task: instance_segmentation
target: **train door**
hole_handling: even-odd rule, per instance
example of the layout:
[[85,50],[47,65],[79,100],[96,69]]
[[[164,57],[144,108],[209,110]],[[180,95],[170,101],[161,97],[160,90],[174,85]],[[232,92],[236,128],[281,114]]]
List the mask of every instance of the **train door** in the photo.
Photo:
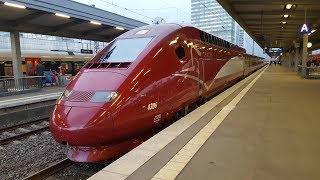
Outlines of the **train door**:
[[200,65],[198,60],[195,56],[194,54],[194,50],[198,51],[198,49],[195,49],[192,42],[187,40],[181,40],[181,42],[176,44],[175,51],[175,58],[180,61],[181,68],[179,73],[177,75],[181,77],[178,81],[177,86],[178,92],[182,93],[178,96],[183,98],[186,103],[185,106],[189,104],[193,101],[198,98],[199,92],[200,82],[199,67]]
[[215,53],[213,52],[217,51],[212,48],[208,48],[205,52],[204,50],[200,59],[199,57],[199,61],[200,67],[199,66],[200,71],[199,75],[202,83],[201,83],[199,95],[203,97],[207,96],[207,93],[211,91],[211,90],[215,88],[215,78],[217,74],[217,65],[218,67],[217,57]]
[[8,62],[4,64],[4,68],[5,76],[13,76],[13,69],[12,62]]
[[25,59],[26,67],[26,72],[27,76],[30,76],[36,74],[34,73],[34,69],[33,66],[34,68],[34,63],[31,62],[33,61],[28,61],[26,57]]
[[[163,110],[163,102],[161,98],[160,97],[161,92],[159,92],[159,86],[161,86],[161,79],[153,81],[152,83],[151,78],[152,77],[145,77],[147,78],[143,81],[138,82],[138,85],[136,85],[137,89],[138,89],[142,88],[141,92],[138,98],[138,104],[140,111],[135,119],[139,119],[139,127],[146,130],[151,128],[155,126],[162,121],[164,117],[164,114],[162,114]],[[144,73],[148,72],[149,71],[144,71]]]
[[5,71],[4,68],[5,70],[4,66],[4,62],[0,62],[0,76],[5,76]]
[[26,72],[26,75],[31,76],[36,75],[36,66],[40,61],[41,63],[41,58],[31,58],[27,57],[26,59],[25,57],[25,68],[24,72]]
[[186,58],[190,59],[191,67],[192,67],[191,70],[190,75],[197,77],[195,78],[194,79],[197,85],[194,87],[195,91],[193,92],[195,92],[194,96],[198,97],[199,95],[200,97],[203,92],[204,88],[203,80],[204,78],[204,69],[205,65],[204,62],[204,57],[207,56],[206,52],[202,51],[204,50],[199,50],[204,48],[201,44],[197,43],[189,43],[192,44],[188,46],[189,56]]

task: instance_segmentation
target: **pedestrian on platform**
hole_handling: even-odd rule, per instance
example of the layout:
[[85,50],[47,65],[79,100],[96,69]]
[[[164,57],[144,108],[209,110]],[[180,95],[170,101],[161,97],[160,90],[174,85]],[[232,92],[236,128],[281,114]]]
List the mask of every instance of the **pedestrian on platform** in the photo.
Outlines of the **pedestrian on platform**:
[[44,67],[42,63],[40,61],[38,64],[37,62],[36,69],[36,75],[39,76],[44,76]]

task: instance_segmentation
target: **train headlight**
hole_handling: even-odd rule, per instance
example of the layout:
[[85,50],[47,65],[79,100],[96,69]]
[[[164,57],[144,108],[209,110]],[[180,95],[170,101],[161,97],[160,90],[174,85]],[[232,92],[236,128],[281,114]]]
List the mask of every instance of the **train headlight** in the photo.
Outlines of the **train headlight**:
[[112,101],[118,97],[118,93],[115,91],[97,91],[91,99],[90,102],[108,102]]
[[67,100],[68,96],[69,97],[71,93],[71,91],[67,90],[65,90],[61,95],[59,99],[59,100],[63,100],[63,101]]

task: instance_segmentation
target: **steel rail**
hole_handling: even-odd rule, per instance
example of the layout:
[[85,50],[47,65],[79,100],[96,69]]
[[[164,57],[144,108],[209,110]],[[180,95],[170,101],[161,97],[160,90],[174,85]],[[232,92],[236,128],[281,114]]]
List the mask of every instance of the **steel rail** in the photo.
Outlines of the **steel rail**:
[[40,119],[24,123],[8,127],[2,128],[0,129],[0,133],[7,132],[5,131],[10,131],[23,127],[29,126],[33,124],[38,124],[45,121],[49,120],[49,118],[43,118],[41,119]]
[[63,159],[63,160],[52,165],[33,174],[23,179],[26,180],[35,180],[44,179],[51,176],[56,173],[72,165],[73,162],[69,159]]
[[25,133],[14,136],[8,138],[2,139],[0,141],[0,145],[8,144],[9,143],[15,140],[17,140],[22,139],[31,135],[40,133],[44,131],[49,130],[49,126],[48,126],[46,127],[45,127],[38,129]]

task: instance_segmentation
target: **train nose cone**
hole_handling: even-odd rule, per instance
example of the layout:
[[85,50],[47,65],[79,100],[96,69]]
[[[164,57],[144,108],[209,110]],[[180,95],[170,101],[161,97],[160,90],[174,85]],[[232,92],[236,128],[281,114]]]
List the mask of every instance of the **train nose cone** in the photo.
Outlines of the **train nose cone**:
[[[113,131],[113,123],[112,118],[106,110],[100,108],[90,107],[70,107],[64,106],[64,108],[58,107],[62,109],[69,112],[63,117],[59,118],[52,118],[53,123],[52,123],[54,127],[55,123],[58,127],[59,131],[55,138],[55,139],[59,138],[58,142],[63,142],[67,143],[72,146],[94,146],[98,144],[108,143],[111,139]],[[57,128],[52,128],[56,132],[57,132]],[[53,113],[54,115],[57,113]]]
[[52,133],[53,138],[57,141],[57,142],[62,143],[61,136],[61,128],[64,127],[64,120],[71,108],[71,107],[64,106],[60,105],[56,105],[54,108],[50,118],[50,130]]

